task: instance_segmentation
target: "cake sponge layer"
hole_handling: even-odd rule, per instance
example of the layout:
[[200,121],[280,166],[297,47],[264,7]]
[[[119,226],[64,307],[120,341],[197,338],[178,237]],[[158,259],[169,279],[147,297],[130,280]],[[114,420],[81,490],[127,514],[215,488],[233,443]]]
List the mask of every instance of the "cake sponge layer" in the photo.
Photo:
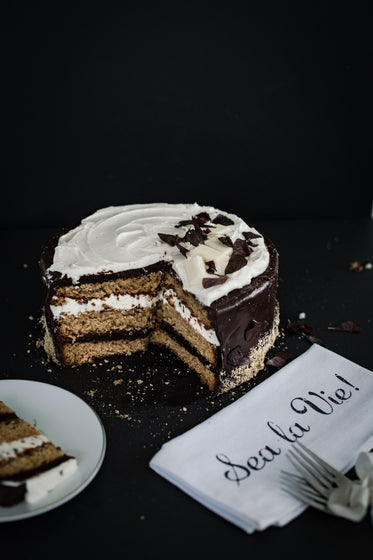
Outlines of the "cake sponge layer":
[[22,480],[27,477],[28,473],[32,473],[37,470],[64,457],[63,451],[52,443],[47,441],[42,443],[42,445],[27,450],[18,454],[14,457],[9,459],[3,459],[0,463],[0,470],[1,474],[0,479],[10,478],[13,480]]
[[53,294],[52,305],[60,305],[66,302],[66,298],[71,298],[81,302],[91,298],[97,298],[101,299],[112,295],[127,294],[134,296],[142,294],[156,295],[159,289],[160,282],[163,276],[161,272],[153,272],[147,275],[125,278],[117,278],[114,280],[109,280],[98,282],[87,282],[80,284],[76,284],[57,287]]
[[137,331],[149,330],[155,323],[156,317],[152,308],[141,309],[136,308],[129,312],[123,312],[110,309],[103,311],[81,313],[77,316],[67,315],[59,322],[58,331],[59,339],[68,342],[74,342],[77,340],[87,339],[94,333],[96,338],[110,334],[111,336],[117,333],[125,333],[126,337]]
[[63,344],[59,348],[64,365],[70,366],[81,365],[87,363],[92,363],[96,360],[105,357],[120,355],[130,355],[137,352],[146,350],[149,343],[149,336],[146,336],[133,339],[105,340],[86,342],[79,342]]

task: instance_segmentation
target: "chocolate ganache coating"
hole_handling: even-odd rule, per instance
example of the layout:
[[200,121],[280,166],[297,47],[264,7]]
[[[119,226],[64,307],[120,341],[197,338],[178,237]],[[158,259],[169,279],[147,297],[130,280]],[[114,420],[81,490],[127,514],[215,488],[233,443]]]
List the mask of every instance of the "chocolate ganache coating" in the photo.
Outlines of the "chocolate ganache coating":
[[276,299],[278,280],[278,254],[271,240],[265,238],[266,244],[270,254],[270,261],[266,270],[260,275],[253,279],[250,284],[239,290],[235,290],[211,304],[208,310],[209,318],[214,326],[220,343],[220,352],[221,366],[227,373],[239,366],[248,364],[248,355],[250,351],[267,332],[272,327],[274,320],[274,313],[277,303]]

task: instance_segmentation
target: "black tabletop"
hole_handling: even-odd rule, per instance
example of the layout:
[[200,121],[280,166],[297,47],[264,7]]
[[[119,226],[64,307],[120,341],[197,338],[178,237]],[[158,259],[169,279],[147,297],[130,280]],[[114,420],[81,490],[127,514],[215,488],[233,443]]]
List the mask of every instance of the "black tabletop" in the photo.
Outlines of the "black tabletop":
[[[373,527],[368,515],[361,523],[354,523],[309,509],[286,526],[249,535],[205,508],[151,470],[148,462],[165,442],[191,428],[229,404],[251,388],[248,383],[217,398],[201,386],[195,375],[168,351],[152,348],[148,352],[127,358],[104,360],[96,365],[64,369],[47,362],[40,345],[41,288],[37,262],[42,248],[57,229],[5,229],[1,230],[2,262],[1,285],[3,319],[0,379],[21,379],[42,381],[64,388],[78,395],[95,410],[103,422],[107,439],[106,455],[101,469],[91,483],[75,498],[55,509],[32,518],[0,524],[2,549],[16,551],[17,557],[40,558],[52,551],[89,555],[112,550],[124,557],[143,558],[171,558],[199,553],[215,558],[241,557],[268,558],[281,554],[291,558],[346,558],[370,548]],[[373,270],[365,264],[373,261],[373,222],[368,219],[309,220],[259,222],[254,224],[277,245],[280,255],[279,295],[282,333],[273,350],[286,349],[301,355],[312,343],[304,335],[291,333],[285,328],[289,319],[294,324],[307,323],[312,329],[312,335],[332,350],[373,371]],[[328,328],[351,320],[361,328],[360,333],[340,332]],[[268,365],[258,379],[262,382],[276,371]]]

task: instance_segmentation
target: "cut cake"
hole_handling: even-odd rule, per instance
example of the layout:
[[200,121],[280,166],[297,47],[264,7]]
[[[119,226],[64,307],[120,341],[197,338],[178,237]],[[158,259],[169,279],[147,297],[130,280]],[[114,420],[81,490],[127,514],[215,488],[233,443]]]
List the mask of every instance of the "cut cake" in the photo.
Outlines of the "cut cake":
[[221,393],[255,376],[264,366],[265,355],[274,342],[278,333],[279,311],[277,299],[278,255],[273,243],[237,216],[209,206],[186,204],[151,203],[103,208],[62,232],[49,242],[41,255],[40,264],[44,293],[45,349],[54,361],[65,366],[74,366],[112,355],[127,355],[146,350],[151,343],[169,348],[190,367],[211,390]]
[[15,411],[0,400],[0,506],[11,506],[24,500],[31,504],[45,497],[49,491],[53,489],[77,469],[77,463],[76,458],[67,455],[44,435],[24,419],[18,417]]

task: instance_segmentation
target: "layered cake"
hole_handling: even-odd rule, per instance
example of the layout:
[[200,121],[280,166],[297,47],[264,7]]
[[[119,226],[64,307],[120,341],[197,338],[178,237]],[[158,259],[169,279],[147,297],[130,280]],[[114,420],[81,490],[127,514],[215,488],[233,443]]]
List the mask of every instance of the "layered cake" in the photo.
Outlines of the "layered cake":
[[44,249],[40,261],[44,298],[45,349],[52,359],[63,366],[75,366],[113,355],[127,355],[146,350],[149,344],[161,345],[170,349],[190,367],[211,390],[221,393],[255,376],[264,366],[265,355],[274,342],[278,332],[279,312],[276,297],[278,269],[278,254],[272,242],[237,216],[212,207],[195,204],[150,203],[103,208],[60,233]]
[[33,503],[44,497],[78,468],[76,458],[67,455],[44,435],[28,422],[18,417],[15,411],[0,400],[0,506],[11,506],[24,500],[29,503]]

